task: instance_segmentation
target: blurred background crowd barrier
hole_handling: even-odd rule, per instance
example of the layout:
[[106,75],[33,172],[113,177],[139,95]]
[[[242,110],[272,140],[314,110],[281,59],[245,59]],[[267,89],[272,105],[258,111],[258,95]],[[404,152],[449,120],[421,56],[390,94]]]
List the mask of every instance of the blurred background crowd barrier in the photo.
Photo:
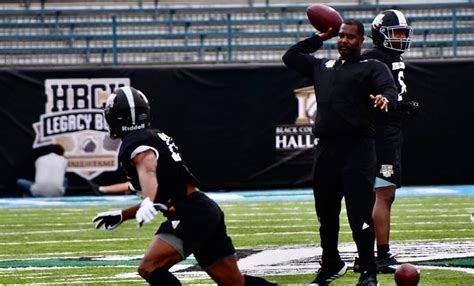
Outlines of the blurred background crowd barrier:
[[[468,58],[474,56],[474,1],[420,1],[391,1],[273,1],[242,0],[206,1],[202,0],[188,1],[78,1],[46,1],[20,0],[16,1],[3,1],[0,10],[0,66],[57,65],[203,64],[230,63],[280,63],[282,54],[290,45],[316,32],[307,20],[305,10],[310,3],[326,3],[338,10],[344,18],[357,18],[365,24],[367,34],[370,30],[370,24],[376,14],[382,10],[395,8],[404,12],[414,27],[412,49],[405,55],[407,59],[435,59]],[[323,56],[338,57],[334,39],[327,42],[322,49]],[[369,38],[364,45],[371,46]]]

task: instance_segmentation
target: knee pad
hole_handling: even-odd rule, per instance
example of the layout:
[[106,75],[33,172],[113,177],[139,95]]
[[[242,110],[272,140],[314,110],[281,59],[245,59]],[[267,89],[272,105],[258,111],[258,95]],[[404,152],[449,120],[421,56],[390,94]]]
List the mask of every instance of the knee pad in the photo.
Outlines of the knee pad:
[[161,268],[157,268],[159,269],[156,269],[148,275],[149,276],[144,279],[151,285],[155,285],[174,286],[181,286],[181,284],[179,280],[171,273],[166,269]]

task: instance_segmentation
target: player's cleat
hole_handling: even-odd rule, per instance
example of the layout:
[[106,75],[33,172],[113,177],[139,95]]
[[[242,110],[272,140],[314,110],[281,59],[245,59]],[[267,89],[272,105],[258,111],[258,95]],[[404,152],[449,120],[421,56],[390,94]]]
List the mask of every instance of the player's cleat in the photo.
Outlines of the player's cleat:
[[[378,273],[386,274],[390,274],[395,272],[396,269],[399,264],[395,257],[397,255],[390,254],[389,252],[389,256],[384,258],[377,258],[376,261],[377,269]],[[356,273],[361,273],[358,256],[357,258],[356,256],[353,267],[353,271]]]
[[360,286],[379,286],[379,284],[376,277],[376,273],[371,273],[367,271],[363,271],[365,272],[361,273],[360,277],[357,284],[355,285]]
[[395,257],[396,255],[388,253],[388,256],[386,257],[381,258],[377,257],[376,261],[377,267],[377,272],[387,274],[394,273],[396,269],[399,264]]
[[354,263],[353,266],[353,272],[358,273],[362,272],[360,270],[359,260],[358,257],[355,257]]
[[347,271],[347,264],[342,261],[340,261],[338,265],[332,266],[321,266],[317,273],[316,278],[312,281],[310,285],[321,286],[325,285],[324,286],[328,285],[333,281],[338,278],[344,275]]

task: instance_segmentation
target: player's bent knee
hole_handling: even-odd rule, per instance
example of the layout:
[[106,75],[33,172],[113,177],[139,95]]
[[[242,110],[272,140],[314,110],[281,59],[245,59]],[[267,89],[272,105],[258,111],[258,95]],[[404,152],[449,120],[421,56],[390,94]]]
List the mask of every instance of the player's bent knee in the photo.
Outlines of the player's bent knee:
[[138,271],[139,275],[145,279],[152,273],[154,269],[150,267],[145,263],[141,263],[138,268]]
[[140,276],[145,279],[149,276],[149,272],[148,272],[142,268],[139,267],[137,271]]
[[138,272],[140,276],[144,278],[148,277],[151,273],[157,269],[169,269],[171,265],[175,265],[175,262],[165,257],[166,258],[154,260],[148,259],[145,258],[140,264],[138,268]]
[[180,281],[171,273],[166,269],[162,268],[158,268],[154,270],[151,272],[145,271],[147,270],[141,270],[144,272],[140,272],[140,268],[139,267],[139,272],[140,276],[144,278],[150,285],[179,286],[181,285]]

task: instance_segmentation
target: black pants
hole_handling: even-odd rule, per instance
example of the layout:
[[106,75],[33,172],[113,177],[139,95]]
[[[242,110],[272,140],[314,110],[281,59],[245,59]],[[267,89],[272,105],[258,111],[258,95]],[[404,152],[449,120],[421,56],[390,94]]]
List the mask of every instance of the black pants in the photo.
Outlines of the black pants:
[[185,257],[193,253],[199,265],[205,269],[213,264],[231,256],[236,254],[231,238],[227,234],[227,232],[224,218],[224,214],[216,202],[211,199],[203,192],[197,191],[180,200],[175,203],[176,212],[168,215],[168,220],[162,223],[156,234],[163,233],[170,233],[182,239]]
[[345,198],[347,213],[354,240],[357,246],[361,270],[375,271],[376,267],[373,252],[375,237],[372,216],[374,197],[373,188],[375,176],[376,161],[374,140],[369,138],[339,138],[337,139],[320,139],[316,148],[313,174],[314,178],[313,187],[316,211],[320,225],[319,230],[323,252],[322,265],[329,265],[339,262],[340,258],[338,250],[339,218],[342,198]]

